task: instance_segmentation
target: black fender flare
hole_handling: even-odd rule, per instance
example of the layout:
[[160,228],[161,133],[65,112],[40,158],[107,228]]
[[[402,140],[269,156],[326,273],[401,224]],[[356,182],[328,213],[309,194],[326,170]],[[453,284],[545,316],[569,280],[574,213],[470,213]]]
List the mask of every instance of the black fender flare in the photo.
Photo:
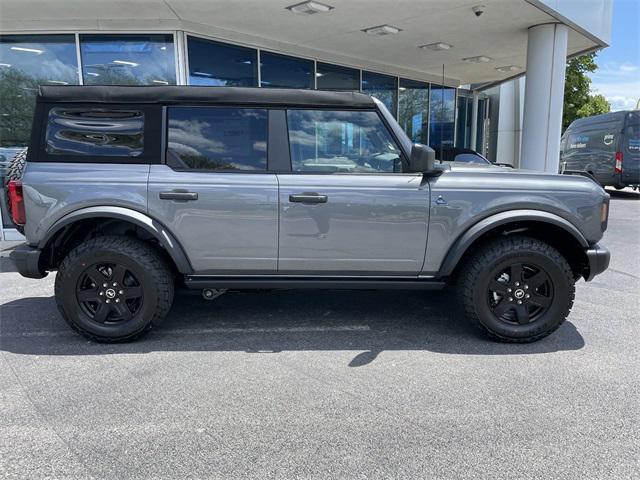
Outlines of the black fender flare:
[[183,248],[174,236],[159,222],[145,214],[129,208],[112,206],[102,206],[98,207],[87,207],[72,212],[62,217],[52,224],[38,244],[38,249],[44,249],[50,241],[64,228],[74,223],[85,219],[110,218],[129,222],[145,230],[154,237],[167,252],[175,264],[178,271],[184,274],[193,274],[193,269]]
[[506,224],[521,221],[533,221],[550,224],[561,228],[573,236],[583,249],[587,249],[589,244],[580,230],[567,220],[555,214],[545,211],[520,209],[501,212],[482,219],[464,232],[453,244],[448,251],[442,263],[438,275],[445,276],[451,275],[463,255],[476,240],[489,231]]

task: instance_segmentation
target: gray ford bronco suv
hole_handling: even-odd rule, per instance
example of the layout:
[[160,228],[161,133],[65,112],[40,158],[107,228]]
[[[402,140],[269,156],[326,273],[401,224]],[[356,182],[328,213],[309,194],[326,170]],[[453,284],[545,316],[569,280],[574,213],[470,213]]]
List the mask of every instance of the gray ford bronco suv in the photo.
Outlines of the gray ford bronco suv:
[[176,286],[199,289],[210,299],[226,289],[320,288],[387,289],[434,289],[455,285],[468,318],[495,339],[512,342],[532,342],[554,332],[567,317],[574,299],[574,283],[581,277],[588,281],[608,267],[609,252],[598,244],[607,226],[609,196],[590,178],[523,171],[489,165],[435,163],[433,150],[421,144],[413,145],[381,102],[361,93],[263,89],[258,88],[164,87],[41,87],[23,177],[9,184],[13,221],[24,226],[26,243],[10,255],[22,275],[36,279],[56,270],[55,295],[60,312],[74,330],[97,341],[131,341],[158,325],[171,307]]

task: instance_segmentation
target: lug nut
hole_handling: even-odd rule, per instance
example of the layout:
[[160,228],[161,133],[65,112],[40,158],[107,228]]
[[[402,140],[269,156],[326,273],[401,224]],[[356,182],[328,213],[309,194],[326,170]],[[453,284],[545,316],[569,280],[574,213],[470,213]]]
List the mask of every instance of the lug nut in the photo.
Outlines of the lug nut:
[[105,288],[109,285],[107,283],[103,283],[103,287]]
[[519,286],[521,284],[519,282],[515,282],[515,286]]
[[111,302],[110,301],[108,298],[106,301],[107,304]]
[[113,282],[113,286],[117,286],[117,282]]
[[95,283],[91,283],[91,287],[94,288],[96,287]]
[[121,296],[122,294],[123,296],[124,292],[123,290],[119,290],[119,292],[118,292]]
[[523,304],[522,303],[522,301],[518,300],[517,303],[519,305]]
[[507,288],[507,292],[510,292],[508,293],[512,292],[512,289],[511,288]]
[[528,294],[526,294],[525,297],[525,298],[529,299],[527,298],[530,298],[530,295]]
[[524,286],[524,289],[528,289],[529,287],[526,283]]
[[119,303],[120,301],[119,297],[118,299],[117,297],[115,300],[116,303]]
[[514,300],[512,299],[514,298],[510,297],[507,299],[511,302]]
[[101,292],[100,290],[99,295],[102,296],[103,294],[102,290]]

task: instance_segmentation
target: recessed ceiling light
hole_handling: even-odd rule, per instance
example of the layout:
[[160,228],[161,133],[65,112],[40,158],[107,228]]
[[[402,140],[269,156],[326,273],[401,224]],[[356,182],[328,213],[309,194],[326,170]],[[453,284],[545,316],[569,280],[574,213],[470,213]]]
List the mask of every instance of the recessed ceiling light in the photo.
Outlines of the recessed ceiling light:
[[22,47],[18,47],[14,46],[15,47],[11,47],[11,50],[18,51],[33,53],[40,55],[44,52],[44,50],[31,48]]
[[334,7],[315,1],[305,1],[285,8],[289,10],[294,13],[303,14],[308,14],[308,15],[320,13],[326,13],[335,8]]
[[87,72],[88,75],[98,77],[96,76],[100,76],[100,74],[93,72]]
[[60,85],[68,85],[69,83],[65,81],[51,80],[47,80],[47,83],[55,84]]
[[4,63],[0,63],[0,67],[11,67],[11,64]]
[[428,50],[439,51],[448,50],[452,48],[453,46],[449,44],[442,42],[435,42],[437,43],[433,43],[419,46],[420,49],[424,49]]
[[463,58],[462,60],[468,63],[487,63],[493,60],[489,57],[485,56],[474,56],[476,57],[471,57]]
[[118,60],[113,60],[112,63],[130,66],[132,67],[136,67],[139,66],[139,63],[132,62],[128,61]]
[[154,83],[164,85],[168,85],[169,83],[168,81],[158,80],[155,79],[151,81]]
[[194,71],[192,75],[196,76],[207,77],[213,77],[213,75],[209,73],[205,72],[196,71],[195,73]]
[[400,33],[401,29],[387,24],[368,28],[361,30],[370,35],[384,36],[394,34]]
[[495,68],[495,70],[500,71],[498,72],[506,73],[513,72],[521,70],[521,67],[514,65],[506,65],[508,66],[504,66]]

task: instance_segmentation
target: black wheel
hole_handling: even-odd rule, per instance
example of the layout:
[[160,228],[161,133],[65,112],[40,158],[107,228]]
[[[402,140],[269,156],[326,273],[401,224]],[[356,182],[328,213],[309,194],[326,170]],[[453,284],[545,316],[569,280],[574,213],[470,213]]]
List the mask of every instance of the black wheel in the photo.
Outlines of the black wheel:
[[[11,203],[9,198],[8,187],[9,181],[21,179],[24,173],[24,169],[26,164],[27,149],[25,148],[17,153],[12,159],[7,169],[5,180],[5,191],[8,209],[11,216]],[[24,227],[19,225],[15,225],[16,230],[21,234],[24,235]]]
[[173,280],[168,266],[150,246],[136,239],[114,236],[92,238],[71,251],[60,265],[55,282],[55,292],[58,308],[69,325],[84,336],[100,342],[115,342],[130,341],[140,337],[162,321],[170,309],[173,298]]
[[460,286],[462,299],[467,315],[472,322],[490,336],[501,341],[523,343],[536,341],[555,331],[567,317],[572,306],[575,293],[573,273],[567,261],[556,249],[541,241],[529,237],[515,236],[495,240],[487,244],[471,257],[462,269]]

